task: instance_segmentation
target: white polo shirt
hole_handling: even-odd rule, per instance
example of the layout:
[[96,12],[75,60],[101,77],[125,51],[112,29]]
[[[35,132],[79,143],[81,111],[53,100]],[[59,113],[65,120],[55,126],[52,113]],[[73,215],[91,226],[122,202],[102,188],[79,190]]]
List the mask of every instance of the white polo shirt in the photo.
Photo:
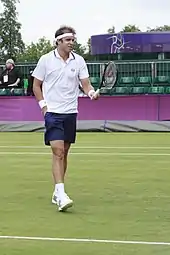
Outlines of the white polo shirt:
[[87,66],[85,60],[79,55],[75,53],[70,53],[70,55],[66,62],[59,55],[57,50],[48,53],[44,55],[40,58],[34,71],[32,76],[42,81],[42,85],[43,97],[47,104],[47,111],[57,113],[78,113],[78,103],[79,89],[80,79],[84,79],[89,77]]

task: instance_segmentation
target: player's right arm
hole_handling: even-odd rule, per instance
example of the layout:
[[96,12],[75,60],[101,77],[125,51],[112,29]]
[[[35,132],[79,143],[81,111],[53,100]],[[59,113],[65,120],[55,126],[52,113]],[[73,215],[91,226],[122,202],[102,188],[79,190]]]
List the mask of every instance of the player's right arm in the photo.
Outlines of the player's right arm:
[[41,108],[44,116],[47,110],[47,106],[45,101],[43,97],[42,89],[41,89],[43,81],[44,81],[45,75],[45,62],[44,57],[41,57],[38,62],[36,67],[33,72],[32,75],[34,77],[33,84],[33,90],[35,97],[39,104],[40,108]]

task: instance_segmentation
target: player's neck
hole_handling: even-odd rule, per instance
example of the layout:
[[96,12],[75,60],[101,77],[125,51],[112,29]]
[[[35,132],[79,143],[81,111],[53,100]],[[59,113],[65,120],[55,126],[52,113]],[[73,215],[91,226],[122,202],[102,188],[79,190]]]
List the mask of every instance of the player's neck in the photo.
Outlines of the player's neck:
[[63,60],[66,61],[69,57],[69,53],[62,51],[61,49],[57,49],[58,53]]

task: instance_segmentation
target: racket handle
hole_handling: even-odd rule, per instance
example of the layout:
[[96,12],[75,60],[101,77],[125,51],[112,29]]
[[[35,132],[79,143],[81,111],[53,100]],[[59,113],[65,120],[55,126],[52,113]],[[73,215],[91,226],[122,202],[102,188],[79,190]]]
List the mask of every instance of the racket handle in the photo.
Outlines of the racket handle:
[[99,95],[100,91],[100,89],[97,89],[94,94],[94,96],[95,96]]

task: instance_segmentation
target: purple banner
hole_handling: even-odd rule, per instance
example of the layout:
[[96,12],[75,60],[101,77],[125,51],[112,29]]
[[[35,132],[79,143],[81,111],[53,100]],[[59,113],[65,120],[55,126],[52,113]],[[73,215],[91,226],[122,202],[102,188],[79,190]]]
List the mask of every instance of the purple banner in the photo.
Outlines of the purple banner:
[[92,55],[103,54],[114,54],[118,53],[139,52],[158,52],[156,53],[165,52],[170,52],[170,32],[160,32],[144,33],[139,32],[135,33],[121,33],[109,34],[95,35],[91,37],[91,45]]
[[[102,97],[97,101],[92,101],[86,97],[79,97],[79,110],[78,119],[81,120],[149,120],[153,121],[160,120],[170,120],[170,96],[162,95],[158,96],[154,95],[145,95],[141,96],[120,96]],[[40,110],[38,105],[34,97],[0,97],[0,121],[43,121],[43,117]]]

